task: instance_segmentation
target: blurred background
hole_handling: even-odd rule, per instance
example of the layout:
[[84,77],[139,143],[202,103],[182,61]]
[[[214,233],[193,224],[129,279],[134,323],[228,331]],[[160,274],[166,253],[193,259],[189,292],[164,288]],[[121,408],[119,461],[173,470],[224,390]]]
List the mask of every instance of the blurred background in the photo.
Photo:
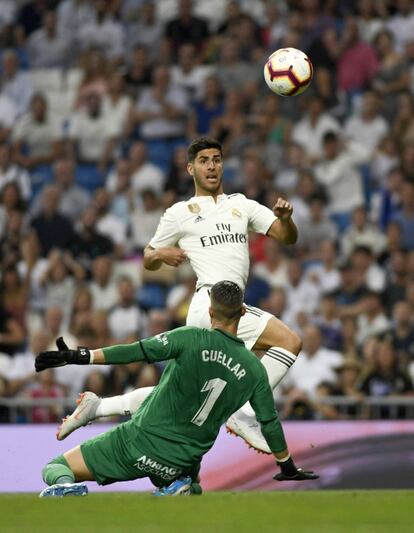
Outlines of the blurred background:
[[[411,0],[208,0],[110,0],[0,1],[0,419],[1,423],[55,423],[72,409],[78,392],[89,389],[100,395],[121,394],[133,388],[157,384],[163,367],[140,363],[114,368],[72,367],[34,374],[33,357],[63,335],[69,345],[94,348],[131,341],[184,324],[196,280],[189,265],[149,272],[142,269],[142,252],[155,230],[162,212],[173,203],[192,196],[193,183],[186,171],[186,146],[196,135],[210,135],[223,142],[225,154],[225,192],[241,192],[270,208],[280,194],[292,202],[300,236],[297,245],[286,248],[262,236],[250,236],[251,272],[245,300],[274,314],[303,336],[303,351],[274,397],[284,420],[413,419],[414,412],[414,6]],[[307,52],[316,69],[311,87],[300,97],[282,98],[270,92],[263,80],[263,66],[269,54],[280,47],[295,47]]]

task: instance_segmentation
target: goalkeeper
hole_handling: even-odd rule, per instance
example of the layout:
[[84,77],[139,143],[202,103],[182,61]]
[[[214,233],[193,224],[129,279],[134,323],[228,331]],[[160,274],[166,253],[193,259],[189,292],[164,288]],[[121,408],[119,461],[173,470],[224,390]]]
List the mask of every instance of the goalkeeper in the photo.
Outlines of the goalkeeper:
[[265,438],[281,470],[274,478],[278,480],[301,480],[318,478],[315,474],[297,468],[289,454],[264,367],[236,335],[239,319],[244,314],[243,293],[239,286],[229,281],[221,281],[212,286],[210,311],[212,330],[189,327],[180,328],[132,344],[114,346],[90,351],[85,348],[70,350],[60,338],[57,342],[58,351],[42,352],[37,356],[35,364],[37,370],[69,364],[125,364],[137,361],[153,361],[170,360],[158,385],[130,420],[70,450],[48,463],[43,470],[43,479],[48,486],[39,496],[87,495],[86,481],[94,481],[102,485],[145,477],[149,477],[156,488],[154,495],[168,495],[200,493],[201,489],[197,482],[202,457],[212,447],[221,427],[232,413],[249,400],[255,412]]

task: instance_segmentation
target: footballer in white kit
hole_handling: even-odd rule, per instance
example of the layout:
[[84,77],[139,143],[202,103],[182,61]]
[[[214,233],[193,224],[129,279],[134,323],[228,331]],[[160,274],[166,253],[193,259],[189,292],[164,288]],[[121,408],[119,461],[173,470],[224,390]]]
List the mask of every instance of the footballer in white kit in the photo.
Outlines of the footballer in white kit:
[[[154,249],[177,246],[185,252],[197,276],[196,290],[189,309],[186,325],[210,328],[209,303],[209,288],[218,281],[229,280],[237,284],[244,290],[248,278],[249,266],[248,231],[265,234],[275,220],[275,216],[271,210],[238,193],[229,195],[221,194],[215,199],[210,196],[196,196],[186,201],[176,203],[163,214],[155,235],[148,245]],[[253,307],[248,306],[239,326],[238,334],[244,341],[248,350],[253,347],[272,315]]]
[[[210,328],[209,303],[209,288],[219,281],[228,280],[238,284],[244,291],[249,271],[248,232],[255,232],[264,234],[285,244],[293,244],[297,238],[297,230],[292,218],[292,205],[280,197],[272,210],[238,193],[228,195],[224,194],[222,185],[223,163],[222,148],[219,142],[208,138],[198,138],[188,148],[188,171],[195,183],[195,195],[189,200],[176,203],[164,213],[154,236],[144,251],[144,267],[150,270],[157,270],[163,263],[176,267],[188,258],[197,276],[197,286],[189,309],[186,325]],[[299,336],[274,316],[257,308],[246,305],[246,312],[240,321],[237,334],[245,343],[247,348],[259,352],[265,352],[261,360],[267,372],[271,387],[275,388],[294,362],[302,344]],[[58,439],[63,439],[79,426],[84,425],[94,418],[135,412],[153,389],[149,387],[136,390],[121,396],[102,399],[92,397],[92,392],[82,396],[79,406],[71,416],[64,420],[57,434]],[[270,453],[250,405],[246,404],[228,420],[227,426],[230,431],[242,437],[250,445],[261,452]]]

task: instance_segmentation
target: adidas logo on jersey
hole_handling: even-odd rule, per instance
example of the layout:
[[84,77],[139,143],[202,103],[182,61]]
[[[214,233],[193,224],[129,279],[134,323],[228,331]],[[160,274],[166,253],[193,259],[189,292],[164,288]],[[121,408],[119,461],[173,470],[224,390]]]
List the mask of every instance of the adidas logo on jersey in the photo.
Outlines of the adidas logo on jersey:
[[202,216],[199,215],[194,221],[194,223],[195,223],[205,220]]

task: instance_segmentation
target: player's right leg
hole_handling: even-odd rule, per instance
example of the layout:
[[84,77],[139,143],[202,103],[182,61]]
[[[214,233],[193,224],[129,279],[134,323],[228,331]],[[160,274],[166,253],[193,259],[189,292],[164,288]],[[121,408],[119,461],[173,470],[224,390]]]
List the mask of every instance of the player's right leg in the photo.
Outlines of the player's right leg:
[[88,494],[88,489],[86,485],[83,481],[93,481],[94,477],[88,468],[85,463],[79,445],[63,455],[57,457],[48,463],[44,468],[42,472],[43,479],[48,486],[40,493],[39,497],[55,497],[78,496],[84,496]]
[[101,398],[89,391],[82,393],[77,401],[77,407],[73,413],[62,420],[62,422],[57,431],[56,436],[58,440],[63,440],[74,431],[80,427],[84,426],[96,419],[101,417],[130,415],[137,411],[140,406],[152,391],[154,387],[144,387],[122,395],[106,398]]

